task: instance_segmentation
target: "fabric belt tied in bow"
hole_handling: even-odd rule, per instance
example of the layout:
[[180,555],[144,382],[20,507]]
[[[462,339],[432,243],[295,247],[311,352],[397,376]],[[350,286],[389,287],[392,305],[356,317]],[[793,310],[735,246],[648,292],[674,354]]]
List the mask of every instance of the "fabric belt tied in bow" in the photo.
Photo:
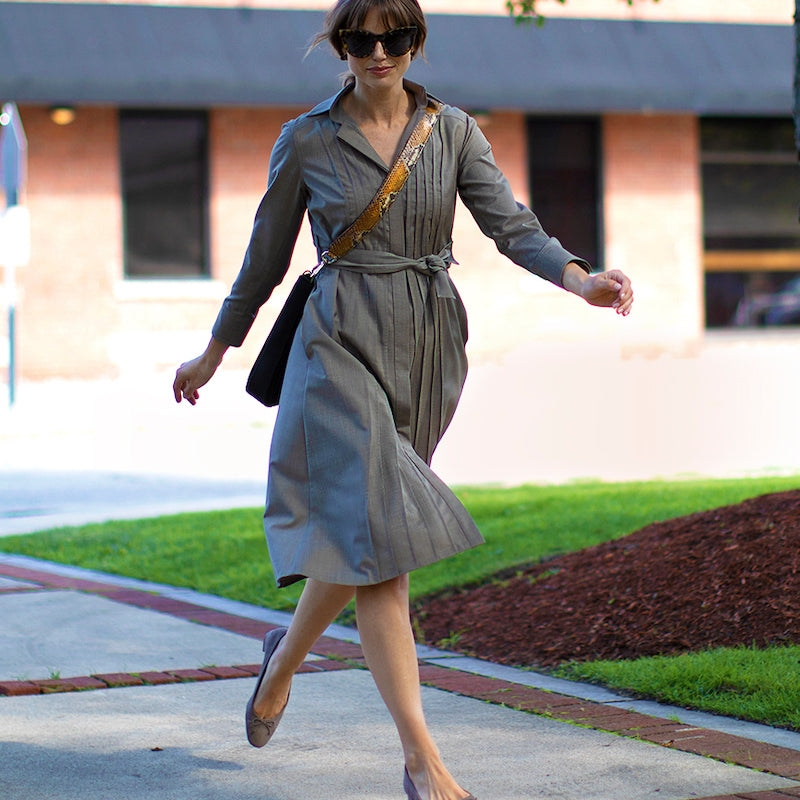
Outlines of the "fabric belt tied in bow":
[[340,269],[369,274],[387,274],[409,269],[432,278],[436,296],[443,299],[456,299],[448,273],[450,264],[455,263],[449,245],[437,254],[430,254],[418,259],[413,259],[385,251],[353,250],[340,260],[329,264],[327,268]]

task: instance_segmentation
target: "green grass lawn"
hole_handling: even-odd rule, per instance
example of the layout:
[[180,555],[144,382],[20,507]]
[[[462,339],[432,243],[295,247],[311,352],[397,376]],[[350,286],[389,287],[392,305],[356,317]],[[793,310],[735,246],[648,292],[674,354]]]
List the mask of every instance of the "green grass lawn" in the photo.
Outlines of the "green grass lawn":
[[[415,572],[412,581],[412,598],[442,589],[477,582],[500,570],[561,553],[573,551],[630,533],[649,523],[736,502],[762,493],[797,488],[800,478],[769,478],[744,480],[651,482],[610,484],[590,483],[556,486],[542,486],[461,488],[457,491],[487,540],[485,545]],[[0,537],[0,550],[201,591],[276,609],[293,609],[300,587],[277,590],[268,558],[261,522],[262,509],[252,509],[185,514],[142,520],[128,520],[61,529],[20,536]]]
[[575,680],[586,681],[621,690],[634,695],[678,706],[695,708],[720,714],[778,726],[800,729],[800,645],[764,649],[746,648],[721,648],[676,656],[664,656],[622,661],[602,661],[566,664],[554,671],[559,676]]
[[[614,484],[584,483],[559,486],[526,486],[514,488],[466,487],[457,491],[486,538],[486,545],[417,571],[412,578],[412,599],[450,587],[480,582],[498,571],[621,537],[650,523],[737,502],[759,494],[798,488],[800,477],[713,481],[664,481]],[[58,562],[188,588],[275,609],[292,609],[302,585],[277,590],[269,562],[258,508],[171,516],[137,521],[121,521],[0,538],[0,551],[23,554]],[[775,711],[787,707],[785,686],[761,665],[786,656],[783,648],[776,652],[744,650],[735,658],[726,658],[713,692],[705,681],[686,679],[679,695],[667,695],[658,676],[665,672],[665,663],[676,664],[667,683],[678,685],[677,676],[692,674],[682,660],[698,656],[679,656],[652,667],[649,659],[617,663],[617,673],[601,662],[568,667],[569,671],[597,669],[596,673],[575,672],[573,677],[596,681],[670,702],[790,726],[799,724],[797,717]],[[751,694],[740,687],[750,686],[751,677],[761,675],[775,700],[769,707],[758,698],[744,710],[741,700]],[[796,653],[787,671],[800,686]],[[720,695],[733,702],[727,712],[717,705]]]

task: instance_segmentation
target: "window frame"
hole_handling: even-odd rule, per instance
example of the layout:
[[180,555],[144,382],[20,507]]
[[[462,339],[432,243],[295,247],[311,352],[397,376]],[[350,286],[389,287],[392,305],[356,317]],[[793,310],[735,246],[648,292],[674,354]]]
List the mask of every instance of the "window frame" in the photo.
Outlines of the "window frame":
[[[716,164],[750,167],[783,165],[797,171],[797,159],[793,138],[786,141],[786,149],[780,149],[774,144],[783,145],[783,136],[778,129],[779,124],[791,130],[793,121],[789,115],[757,117],[700,117],[698,130],[699,141],[698,148],[702,211],[705,330],[756,330],[760,329],[783,330],[800,323],[790,322],[769,322],[768,308],[778,308],[778,302],[787,299],[786,288],[800,278],[800,222],[797,228],[798,247],[785,247],[786,235],[772,234],[777,246],[709,247],[707,229],[707,211],[709,200],[705,175],[705,165]],[[713,133],[703,127],[704,123],[738,125],[742,128],[739,136],[745,146],[727,148],[705,147],[705,139]],[[750,150],[746,125],[753,131],[760,125],[770,125],[776,126],[771,130],[765,129],[765,148]],[[732,303],[731,287],[738,283],[741,292],[735,308]],[[716,281],[716,298],[710,298],[710,284]],[[720,314],[725,317],[726,305],[731,313],[722,323]],[[726,236],[716,233],[718,239]],[[800,190],[796,201],[800,203]]]
[[[190,109],[131,107],[119,107],[118,112],[119,140],[118,149],[121,203],[122,207],[122,279],[128,282],[207,281],[212,279],[211,261],[210,230],[211,185],[210,180],[210,112],[206,109]],[[128,172],[125,161],[126,157],[123,127],[125,118],[130,119],[176,120],[189,119],[201,123],[201,135],[191,145],[198,148],[196,163],[198,182],[199,200],[193,212],[198,214],[199,237],[196,242],[200,256],[195,264],[196,270],[187,274],[170,271],[144,274],[131,269],[132,252],[129,246],[130,229],[126,184]]]
[[525,119],[526,123],[526,141],[528,158],[527,175],[531,209],[539,216],[536,199],[534,145],[534,130],[537,125],[577,125],[589,127],[591,142],[590,156],[592,167],[592,191],[594,195],[592,206],[593,228],[592,236],[595,246],[595,253],[578,252],[568,236],[561,238],[558,221],[554,227],[546,217],[540,220],[547,233],[558,238],[566,248],[578,256],[586,259],[591,265],[593,272],[601,272],[605,268],[604,179],[603,150],[603,132],[602,117],[594,115],[574,115],[528,114]]

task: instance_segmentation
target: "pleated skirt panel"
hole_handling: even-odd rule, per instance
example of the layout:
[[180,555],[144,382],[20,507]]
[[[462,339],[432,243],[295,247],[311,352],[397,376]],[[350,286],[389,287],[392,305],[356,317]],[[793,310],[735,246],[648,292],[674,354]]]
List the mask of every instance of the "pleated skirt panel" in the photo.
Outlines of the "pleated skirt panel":
[[356,258],[321,272],[291,350],[271,447],[264,527],[276,579],[282,587],[306,576],[343,585],[368,585],[391,579],[484,542],[464,506],[430,468],[432,454],[453,417],[466,377],[466,312],[440,257],[434,256],[411,263],[385,253],[358,254]]

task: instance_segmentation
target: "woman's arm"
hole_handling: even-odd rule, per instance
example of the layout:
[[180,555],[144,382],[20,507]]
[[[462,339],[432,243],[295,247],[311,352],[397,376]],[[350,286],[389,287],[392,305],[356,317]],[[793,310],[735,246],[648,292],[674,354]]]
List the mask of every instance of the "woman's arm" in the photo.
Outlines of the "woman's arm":
[[229,346],[212,337],[205,351],[198,357],[190,361],[182,363],[177,371],[173,386],[173,390],[176,402],[180,403],[182,399],[186,399],[191,405],[196,404],[199,394],[198,389],[206,384],[212,378]]
[[570,262],[581,265],[588,275],[591,268],[587,262],[564,248],[558,240],[548,235],[531,209],[516,201],[508,181],[495,163],[489,143],[473,119],[464,114],[465,135],[458,157],[457,189],[461,198],[483,233],[492,239],[501,253],[523,268],[561,287],[564,268]]
[[630,280],[624,273],[618,270],[612,270],[600,273],[587,274],[581,266],[574,262],[570,262],[564,268],[561,280],[563,287],[567,290],[583,298],[587,303],[597,306],[614,308],[617,314],[627,316],[630,312],[633,301],[633,293]]
[[306,209],[305,185],[299,155],[294,143],[293,122],[284,126],[271,154],[267,190],[257,210],[249,244],[239,273],[212,329],[213,338],[236,348],[241,345],[255,320],[257,313],[286,275]]
[[466,118],[467,130],[460,156],[458,182],[459,193],[483,232],[494,239],[500,252],[524,268],[581,297],[591,305],[611,307],[624,317],[630,313],[633,296],[630,280],[619,270],[592,274],[588,263],[567,251],[556,238],[548,236],[531,210],[516,201],[507,180],[495,163],[488,142],[472,119]]
[[259,206],[243,264],[231,290],[224,302],[212,329],[212,337],[204,352],[196,358],[183,363],[178,369],[173,383],[173,392],[177,403],[184,399],[194,406],[199,396],[198,389],[206,384],[214,374],[229,346],[241,346],[260,308],[286,274],[306,207],[301,167],[293,145],[291,124],[284,126],[272,153],[267,191]]

